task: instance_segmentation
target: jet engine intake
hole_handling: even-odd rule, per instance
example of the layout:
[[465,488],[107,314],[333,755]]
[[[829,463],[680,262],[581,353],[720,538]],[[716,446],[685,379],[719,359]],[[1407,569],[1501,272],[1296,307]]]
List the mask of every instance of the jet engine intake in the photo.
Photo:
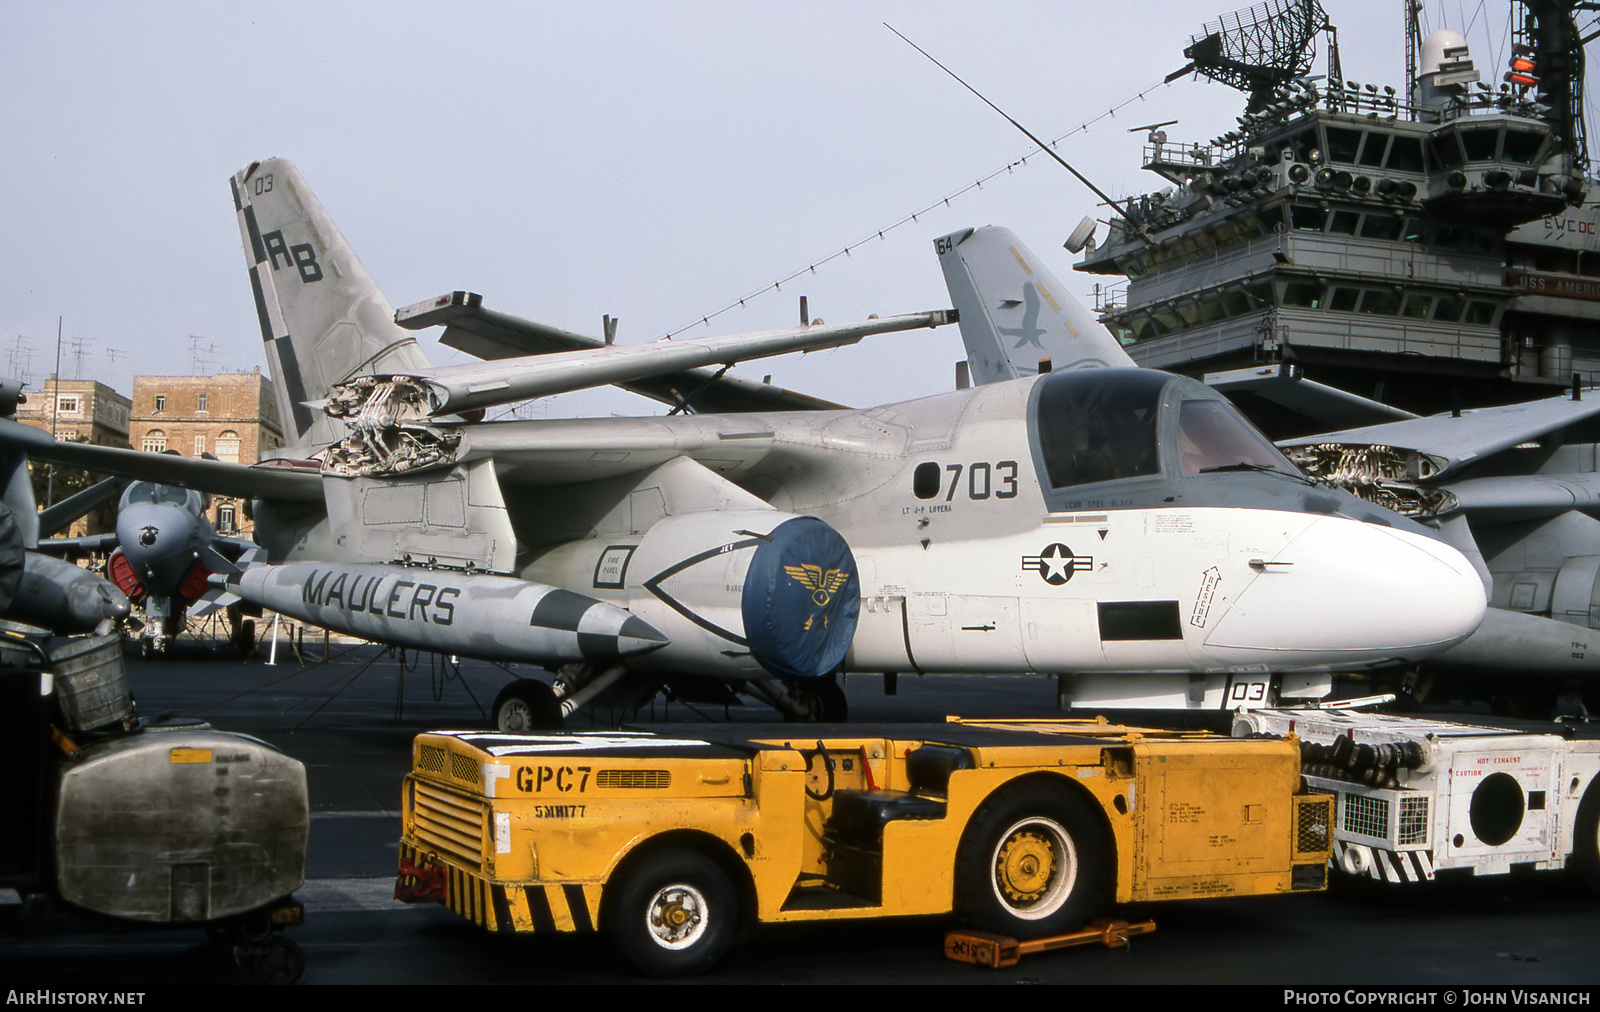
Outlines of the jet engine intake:
[[843,537],[823,521],[773,510],[695,512],[668,517],[654,524],[636,546],[612,545],[603,549],[595,569],[595,587],[626,590],[629,611],[665,634],[671,642],[659,652],[633,659],[632,668],[735,677],[821,678],[841,664],[856,629],[860,607],[860,580],[853,555]]

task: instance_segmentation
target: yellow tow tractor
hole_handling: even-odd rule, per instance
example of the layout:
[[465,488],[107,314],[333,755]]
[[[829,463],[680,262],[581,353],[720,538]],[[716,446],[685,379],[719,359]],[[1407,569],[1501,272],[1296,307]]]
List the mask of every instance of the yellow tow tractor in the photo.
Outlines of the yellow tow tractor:
[[537,734],[437,732],[418,735],[403,792],[404,819],[397,896],[415,902],[437,902],[494,932],[606,931],[640,971],[657,975],[693,974],[711,968],[745,924],[956,913],[980,930],[1028,939],[1078,928],[1113,903],[1321,890],[1330,851],[1331,796],[1303,793],[1296,740],[1129,728],[1097,720],[952,720],[941,725],[694,725],[679,735],[633,731]]

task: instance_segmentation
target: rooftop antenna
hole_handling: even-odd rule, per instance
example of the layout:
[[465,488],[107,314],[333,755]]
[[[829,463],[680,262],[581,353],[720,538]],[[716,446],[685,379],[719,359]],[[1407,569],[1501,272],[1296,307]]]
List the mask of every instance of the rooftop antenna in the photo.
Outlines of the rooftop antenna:
[[84,360],[88,355],[90,346],[95,342],[91,338],[76,338],[70,343],[74,367],[74,379],[81,380]]
[[208,341],[204,336],[190,335],[191,349],[191,363],[192,375],[198,376],[205,375],[211,372],[210,364],[222,350],[216,343],[208,343],[202,348],[201,342]]
[[923,55],[1013,125],[1044,152],[1065,168],[1104,202],[1122,214],[1125,219],[1131,220],[1132,215],[1129,210],[1095,186],[1091,181],[1068,163],[1044,142],[957,75],[886,22],[884,26]]
[[[58,315],[58,332],[56,346],[56,359],[55,370],[51,376],[52,385],[51,396],[51,437],[56,438],[60,403],[59,386],[60,364],[63,324],[64,318]],[[54,463],[47,465],[46,508],[54,504],[53,493]]]
[[8,359],[8,374],[26,385],[30,382],[31,355],[33,350],[32,342],[24,335],[19,334],[13,339]]

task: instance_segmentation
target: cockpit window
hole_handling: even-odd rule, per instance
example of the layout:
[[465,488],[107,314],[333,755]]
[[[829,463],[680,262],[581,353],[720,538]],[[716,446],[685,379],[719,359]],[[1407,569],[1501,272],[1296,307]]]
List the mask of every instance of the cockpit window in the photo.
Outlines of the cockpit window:
[[1271,470],[1292,475],[1299,474],[1282,454],[1258,431],[1242,418],[1232,406],[1222,401],[1204,400],[1186,400],[1181,403],[1179,413],[1179,440],[1184,474],[1195,474],[1220,470]]
[[173,486],[142,482],[138,482],[130,487],[126,497],[128,503],[151,503],[183,506],[188,504],[191,491]]
[[1037,419],[1039,440],[1048,480],[1056,488],[1158,473],[1159,467],[1156,426],[1162,390],[1170,377],[1152,371],[1088,369],[1054,374],[1041,381]]

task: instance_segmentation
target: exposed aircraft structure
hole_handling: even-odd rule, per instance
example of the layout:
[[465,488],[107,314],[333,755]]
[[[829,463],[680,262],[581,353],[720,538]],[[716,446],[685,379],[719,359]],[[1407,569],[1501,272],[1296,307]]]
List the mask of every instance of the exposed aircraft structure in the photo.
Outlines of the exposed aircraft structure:
[[[521,681],[496,706],[502,724],[551,723],[602,693],[633,694],[710,679],[746,690],[796,716],[843,716],[834,671],[1087,671],[1119,676],[1109,698],[1218,705],[1232,693],[1313,697],[1326,693],[1326,671],[1421,658],[1466,638],[1483,614],[1483,590],[1470,563],[1426,529],[1299,476],[1220,396],[1195,381],[1134,368],[1065,372],[870,409],[532,421],[469,422],[459,413],[531,396],[855,340],[867,334],[948,323],[947,312],[724,338],[540,354],[479,365],[430,368],[331,220],[287,161],[254,163],[232,180],[250,273],[282,409],[298,444],[270,466],[246,467],[51,442],[39,433],[6,432],[42,457],[87,462],[136,477],[261,498],[256,529],[268,560],[227,579],[232,595],[340,630],[557,669],[555,688]],[[520,647],[472,628],[521,628]],[[963,257],[951,236],[940,244],[946,261]],[[1295,673],[1275,686],[1267,672]]]

